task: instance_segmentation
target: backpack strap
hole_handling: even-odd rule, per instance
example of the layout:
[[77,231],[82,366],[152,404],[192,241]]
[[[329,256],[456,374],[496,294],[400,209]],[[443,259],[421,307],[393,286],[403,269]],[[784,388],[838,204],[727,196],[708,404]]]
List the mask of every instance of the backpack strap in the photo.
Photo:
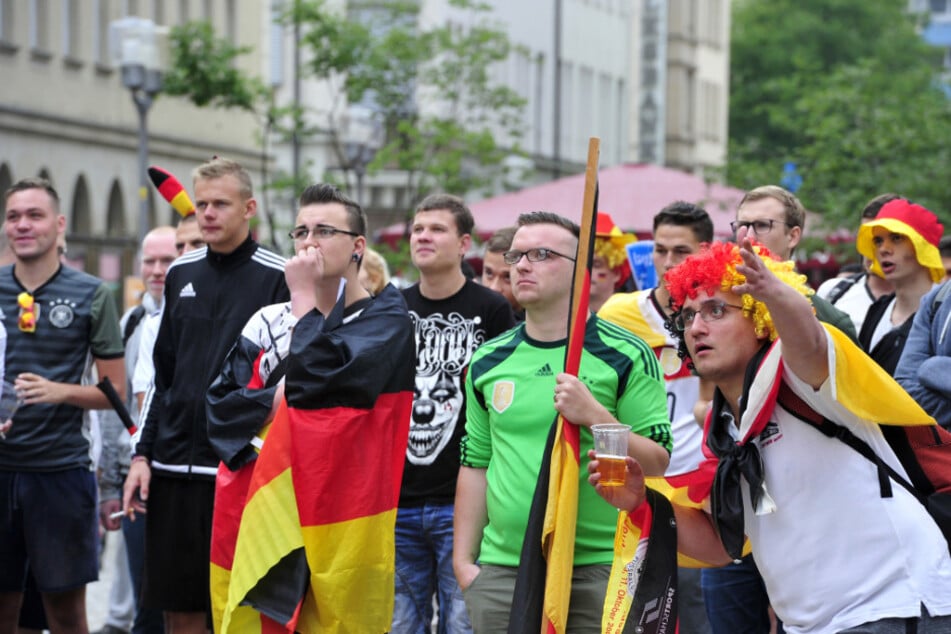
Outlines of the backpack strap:
[[866,274],[862,272],[860,272],[848,276],[844,278],[835,285],[826,297],[827,301],[834,306],[840,298]]
[[129,339],[144,316],[146,312],[145,307],[140,304],[133,309],[126,322],[123,332],[123,347],[125,347]]
[[839,440],[847,445],[877,466],[881,496],[886,498],[893,496],[890,480],[894,481],[906,489],[927,508],[925,497],[909,482],[882,459],[867,442],[855,435],[850,429],[823,416],[814,410],[791,389],[785,382],[781,382],[777,402],[797,418],[808,424],[828,437]]

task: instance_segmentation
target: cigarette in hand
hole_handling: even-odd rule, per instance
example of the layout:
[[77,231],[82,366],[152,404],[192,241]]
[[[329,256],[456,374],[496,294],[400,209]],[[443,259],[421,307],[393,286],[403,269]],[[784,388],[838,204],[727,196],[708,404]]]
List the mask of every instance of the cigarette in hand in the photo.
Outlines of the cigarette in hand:
[[132,516],[132,509],[128,509],[128,511],[122,510],[117,511],[112,513],[108,516],[110,520],[114,519],[118,519],[122,517],[127,515]]

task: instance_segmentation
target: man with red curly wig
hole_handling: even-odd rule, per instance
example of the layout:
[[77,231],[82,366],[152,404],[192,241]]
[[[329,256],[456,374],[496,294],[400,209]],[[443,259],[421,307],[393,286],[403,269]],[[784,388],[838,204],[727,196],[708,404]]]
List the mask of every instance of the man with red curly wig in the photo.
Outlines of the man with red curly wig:
[[[674,504],[681,553],[719,566],[740,557],[747,537],[765,582],[773,607],[788,633],[878,632],[944,632],[951,628],[951,563],[945,538],[920,502],[901,486],[891,486],[892,495],[884,498],[874,464],[840,440],[828,437],[783,406],[797,400],[861,438],[894,470],[907,477],[878,426],[882,424],[934,424],[933,420],[882,370],[837,329],[820,324],[807,297],[812,293],[790,263],[774,259],[768,250],[752,242],[745,227],[738,231],[738,245],[716,242],[664,276],[675,311],[674,322],[681,335],[681,349],[698,374],[716,385],[712,411],[705,424],[705,449],[716,464],[708,507],[690,508]],[[607,501],[630,513],[645,499],[643,471],[634,459],[626,459],[628,471],[624,487],[601,487],[594,452],[590,452],[589,481]]]

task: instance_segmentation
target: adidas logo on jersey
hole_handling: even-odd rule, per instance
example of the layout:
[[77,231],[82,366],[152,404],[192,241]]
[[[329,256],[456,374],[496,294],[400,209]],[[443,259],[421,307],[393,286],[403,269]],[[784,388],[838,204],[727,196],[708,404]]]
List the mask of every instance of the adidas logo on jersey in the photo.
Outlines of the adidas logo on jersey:
[[535,372],[535,376],[553,376],[552,370],[549,364],[547,363]]
[[186,286],[182,288],[179,294],[180,298],[191,297],[196,297],[196,293],[191,282],[188,282]]

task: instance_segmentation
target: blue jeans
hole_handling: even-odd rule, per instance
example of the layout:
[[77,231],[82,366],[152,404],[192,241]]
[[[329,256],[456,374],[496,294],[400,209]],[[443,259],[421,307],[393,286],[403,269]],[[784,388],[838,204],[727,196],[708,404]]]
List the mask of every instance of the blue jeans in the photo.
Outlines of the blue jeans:
[[433,596],[435,592],[438,605],[438,634],[470,634],[471,628],[463,598],[454,576],[452,564],[453,528],[453,504],[404,508],[399,508],[396,523],[396,554],[395,605],[393,622],[391,630],[393,634],[415,634],[431,632],[433,616]]
[[141,515],[133,522],[127,516],[122,519],[122,530],[129,563],[130,577],[132,581],[135,612],[131,634],[164,634],[165,628],[162,610],[141,607],[141,591],[144,562],[145,518]]
[[[719,568],[703,569],[701,573],[701,585],[708,618],[713,634],[766,634],[771,630],[768,613],[769,601],[765,586],[751,555],[747,555],[737,564],[732,564]],[[779,622],[777,632],[784,632]]]

